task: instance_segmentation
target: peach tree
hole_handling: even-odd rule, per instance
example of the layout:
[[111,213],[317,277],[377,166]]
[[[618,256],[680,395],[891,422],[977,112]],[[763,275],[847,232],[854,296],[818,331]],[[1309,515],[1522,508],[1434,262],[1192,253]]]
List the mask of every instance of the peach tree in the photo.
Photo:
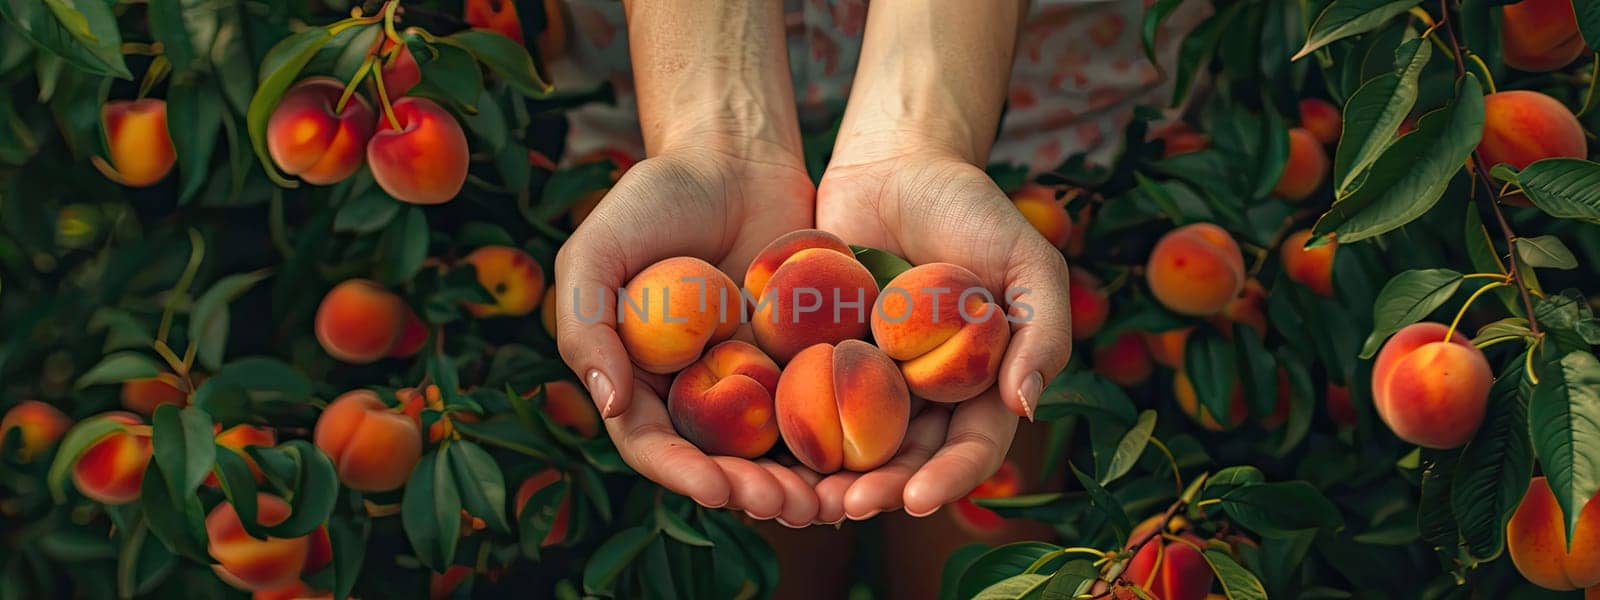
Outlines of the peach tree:
[[[565,46],[558,3],[493,1],[0,0],[0,329],[0,597],[438,597],[769,597],[784,584],[772,546],[740,517],[699,506],[633,474],[606,435],[591,400],[555,352],[550,276],[554,252],[637,156],[565,153],[566,109],[611,98],[610,90],[552,87],[541,73]],[[1042,469],[1003,477],[1059,484],[1046,493],[1016,495],[1014,481],[987,483],[953,511],[1048,524],[1051,539],[959,549],[937,572],[948,598],[1557,597],[1600,592],[1600,397],[1599,328],[1591,300],[1600,254],[1600,166],[1588,160],[1600,63],[1588,49],[1600,34],[1600,7],[1583,0],[1218,0],[1168,68],[1180,122],[1139,108],[1112,165],[1071,158],[1047,174],[991,164],[990,173],[1071,265],[1074,361],[1047,389],[1036,416],[1050,433]],[[880,285],[909,266],[871,248],[853,251]],[[808,165],[825,165],[833,127],[807,127]],[[1180,0],[1154,0],[1141,27],[1146,47]]]

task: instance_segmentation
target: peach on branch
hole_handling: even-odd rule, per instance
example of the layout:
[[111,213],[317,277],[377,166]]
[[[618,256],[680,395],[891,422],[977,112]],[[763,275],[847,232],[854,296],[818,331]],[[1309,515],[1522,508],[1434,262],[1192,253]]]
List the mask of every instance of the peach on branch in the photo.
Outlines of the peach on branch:
[[1333,284],[1332,280],[1335,254],[1338,246],[1337,241],[1330,241],[1323,245],[1308,250],[1304,248],[1313,233],[1310,229],[1298,231],[1288,236],[1280,249],[1281,261],[1286,275],[1290,280],[1304,285],[1316,294],[1325,297],[1333,297]]
[[1057,248],[1066,249],[1074,229],[1073,221],[1063,205],[1057,198],[1054,189],[1035,184],[1028,184],[1010,194],[1013,204],[1029,223],[1048,241]]
[[[270,428],[241,424],[219,432],[215,437],[216,444],[241,456],[248,466],[257,483],[264,482],[264,476],[259,466],[245,449],[252,446],[270,448],[277,444],[275,432]],[[219,484],[214,473],[207,476],[206,485],[214,486]]]
[[414,310],[407,305],[399,336],[387,356],[393,358],[407,358],[417,355],[426,344],[429,338],[429,331],[425,322],[424,323]]
[[917,397],[940,402],[958,402],[975,396],[994,384],[1011,333],[1004,311],[974,273],[964,268],[950,263],[929,263],[908,269],[889,282],[872,314],[871,327],[874,339],[885,354],[899,362],[907,386]]
[[1222,311],[1242,290],[1246,277],[1242,254],[1235,240],[1219,226],[1208,223],[1196,223],[1177,228],[1164,235],[1152,249],[1146,268],[1146,278],[1153,296],[1167,308],[1181,314],[1196,316],[1208,316]]
[[1587,158],[1587,142],[1581,125],[1570,109],[1552,97],[1538,92],[1522,90],[1510,90],[1487,95],[1484,99],[1484,123],[1482,137],[1477,149],[1488,167],[1503,163],[1518,169],[1526,168],[1530,163],[1549,158]]
[[1574,5],[1570,0],[1522,0],[1517,3],[1501,6],[1502,20],[1500,32],[1503,60],[1509,66],[1523,71],[1538,72],[1554,71],[1563,68],[1585,53],[1586,47],[1578,26]]
[[600,417],[592,400],[584,389],[569,381],[557,380],[536,387],[526,396],[530,397],[542,391],[545,395],[544,411],[547,417],[558,426],[566,427],[584,438],[592,438],[599,434],[602,427]]
[[1163,158],[1169,158],[1175,156],[1201,151],[1209,147],[1210,141],[1209,137],[1197,131],[1186,123],[1179,121],[1151,133],[1150,138],[1163,140],[1164,144]]
[[990,509],[977,505],[974,500],[990,498],[1004,498],[1017,496],[1021,492],[1022,476],[1019,468],[1011,460],[1005,460],[998,471],[986,479],[964,497],[953,504],[952,516],[957,525],[967,531],[976,535],[992,535],[1005,526],[1005,518]]
[[[520,484],[514,496],[515,515],[520,519],[521,514],[532,496],[542,489],[563,479],[561,473],[554,469],[546,469],[531,476]],[[570,514],[571,495],[567,494],[561,501],[551,526],[545,537],[541,542],[541,547],[547,547],[560,543],[566,536]]]
[[471,27],[496,32],[522,45],[524,40],[521,23],[515,2],[508,0],[466,0],[464,8],[464,18]]
[[1069,269],[1069,303],[1071,315],[1072,337],[1076,342],[1092,338],[1101,328],[1110,314],[1110,301],[1098,277],[1084,269],[1072,265]]
[[635,275],[623,290],[617,306],[617,332],[630,357],[639,368],[656,374],[674,374],[698,360],[706,348],[732,336],[740,323],[741,297],[733,281],[711,264],[697,258],[677,257],[659,261]]
[[[1164,526],[1159,515],[1145,521],[1135,528],[1130,540],[1130,551],[1134,542],[1143,539],[1158,527],[1164,529],[1163,534],[1148,540],[1128,562],[1122,577],[1142,589],[1152,598],[1163,600],[1206,600],[1215,577],[1213,571],[1200,549],[1205,547],[1205,542],[1189,532],[1181,532],[1182,520],[1177,518]],[[1131,600],[1138,597],[1134,592],[1119,588],[1116,595],[1119,600]],[[1173,535],[1175,539],[1166,536]]]
[[1140,335],[1134,332],[1125,332],[1118,335],[1111,343],[1096,347],[1093,351],[1092,359],[1094,372],[1123,387],[1130,387],[1143,383],[1154,372],[1150,353]]
[[552,339],[556,338],[557,324],[557,304],[556,291],[555,287],[551,286],[546,289],[545,295],[540,306],[540,310],[541,324]]
[[1358,420],[1348,387],[1330,383],[1327,388],[1326,407],[1328,417],[1336,424],[1341,427],[1354,427]]
[[397,46],[391,40],[385,40],[380,54],[383,58],[381,69],[384,89],[388,98],[392,102],[402,97],[421,82],[420,68],[408,45],[402,43]]
[[1372,370],[1373,403],[1379,417],[1401,440],[1429,448],[1446,449],[1458,447],[1471,440],[1484,419],[1493,375],[1484,354],[1458,331],[1447,334],[1448,328],[1441,323],[1421,322],[1403,328],[1387,341],[1378,354]]
[[1152,360],[1163,366],[1174,369],[1182,369],[1184,365],[1185,350],[1188,337],[1193,332],[1194,326],[1187,327],[1152,333],[1148,332],[1141,333],[1142,338],[1149,351]]
[[1228,302],[1220,313],[1208,320],[1219,330],[1226,339],[1232,340],[1234,323],[1243,324],[1255,330],[1259,338],[1264,338],[1268,330],[1268,323],[1265,308],[1267,294],[1265,288],[1254,278],[1247,280],[1236,297]]
[[72,423],[71,419],[54,406],[35,400],[27,400],[17,404],[7,411],[0,421],[0,442],[14,429],[19,431],[20,441],[16,455],[20,462],[29,462],[47,452],[65,433]]
[[378,120],[378,130],[367,145],[367,159],[374,179],[390,196],[408,203],[430,205],[448,202],[458,194],[467,179],[469,163],[468,143],[462,127],[448,111],[431,100],[415,97],[404,97],[393,102],[394,121],[383,115]]
[[366,492],[382,492],[397,489],[404,485],[421,456],[422,437],[418,423],[407,415],[386,406],[375,392],[368,390],[353,390],[340,396],[330,403],[317,420],[313,435],[315,445],[333,461],[339,480],[350,489]]
[[1317,135],[1306,129],[1297,127],[1289,129],[1289,153],[1281,175],[1271,192],[1276,196],[1289,201],[1301,201],[1312,195],[1322,184],[1329,174],[1330,164],[1328,157]]
[[315,316],[314,328],[317,339],[328,354],[341,361],[356,364],[370,363],[389,355],[401,341],[408,319],[409,309],[399,297],[375,282],[362,279],[351,279],[337,285],[322,299]]
[[668,413],[677,432],[708,454],[753,458],[763,455],[776,443],[779,433],[773,406],[773,397],[781,373],[778,365],[753,345],[732,339],[714,346],[699,360],[680,373],[672,383],[667,400]]
[[482,318],[492,316],[525,316],[537,308],[544,295],[545,281],[543,269],[535,259],[521,249],[509,246],[485,246],[475,250],[465,257],[464,262],[474,266],[478,283],[496,299],[493,304],[468,303],[466,308],[475,317]]
[[[298,580],[311,554],[311,535],[288,538],[269,537],[260,540],[249,534],[232,503],[224,501],[213,508],[204,521],[208,540],[208,552],[217,562],[211,566],[219,578],[240,590],[262,591],[282,588]],[[257,493],[257,523],[263,526],[275,526],[287,520],[291,513],[291,506],[279,497],[264,493]]]
[[154,377],[130,380],[123,383],[120,392],[120,401],[124,408],[147,417],[151,416],[159,405],[172,404],[181,407],[188,405],[188,393],[184,390],[185,384],[175,375],[163,372]]
[[799,352],[781,373],[775,394],[775,406],[779,431],[788,448],[800,462],[818,473],[831,473],[839,470],[866,471],[887,463],[898,451],[904,438],[909,418],[910,400],[906,384],[892,360],[880,350],[860,340],[846,340],[836,345],[818,344]]
[[1516,568],[1529,581],[1544,588],[1560,591],[1580,589],[1600,585],[1600,502],[1593,499],[1600,496],[1599,491],[1581,507],[1573,507],[1580,512],[1569,546],[1566,525],[1561,508],[1546,478],[1534,477],[1506,528],[1507,549]]
[[1342,129],[1342,118],[1339,108],[1329,101],[1317,98],[1301,99],[1298,105],[1301,125],[1306,131],[1310,132],[1317,141],[1325,145],[1335,144],[1339,139]]
[[[148,432],[118,430],[107,435],[83,451],[72,466],[72,478],[77,489],[87,497],[101,503],[111,505],[123,504],[138,499],[145,472],[152,455],[152,441]],[[128,427],[144,425],[139,417],[131,413],[115,411],[101,416]]]
[[167,104],[163,99],[110,100],[102,107],[101,118],[107,144],[109,167],[97,160],[96,165],[112,179],[121,184],[133,187],[147,187],[158,183],[170,173],[176,161],[175,148],[168,129]]
[[781,365],[804,349],[815,344],[864,338],[868,331],[869,316],[879,293],[876,281],[844,242],[832,234],[818,230],[799,230],[777,238],[756,256],[745,274],[745,289],[755,301],[751,325],[757,345]]
[[352,94],[341,110],[337,107],[346,85],[330,77],[312,77],[295,84],[284,96],[269,118],[266,137],[269,155],[281,171],[316,185],[329,185],[346,179],[364,164],[364,148],[375,131],[375,115],[367,101],[358,94]]
[[1249,409],[1238,381],[1234,380],[1230,400],[1230,406],[1227,424],[1219,422],[1208,407],[1201,403],[1192,381],[1185,371],[1179,369],[1174,378],[1174,396],[1181,410],[1197,423],[1207,430],[1215,432],[1229,431],[1242,425],[1249,416]]

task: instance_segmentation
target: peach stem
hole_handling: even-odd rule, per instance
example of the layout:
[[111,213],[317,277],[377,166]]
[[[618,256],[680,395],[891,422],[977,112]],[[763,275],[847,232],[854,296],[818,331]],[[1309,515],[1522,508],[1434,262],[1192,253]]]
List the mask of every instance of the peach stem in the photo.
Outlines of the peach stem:
[[380,65],[372,64],[369,69],[375,81],[378,95],[382,109],[391,127],[397,131],[403,129],[394,112],[384,84]]
[[1506,281],[1496,281],[1483,286],[1471,294],[1458,311],[1446,333],[1444,340],[1447,344],[1452,339],[1465,313],[1476,300],[1485,293],[1492,290],[1509,285]]
[[394,26],[395,15],[399,5],[399,0],[391,0],[384,6],[384,23],[385,33],[388,39],[397,44],[403,43],[398,34]]
[[348,82],[334,108],[335,115],[342,115],[345,108],[348,102],[353,95],[358,86],[365,78],[369,71],[373,66],[376,60],[375,55],[369,55],[360,66],[352,79]]

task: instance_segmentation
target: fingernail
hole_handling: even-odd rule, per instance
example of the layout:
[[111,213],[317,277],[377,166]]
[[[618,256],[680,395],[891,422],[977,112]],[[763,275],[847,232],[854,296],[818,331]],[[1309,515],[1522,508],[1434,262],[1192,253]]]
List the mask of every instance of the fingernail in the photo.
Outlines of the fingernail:
[[942,507],[942,505],[936,505],[934,508],[922,513],[915,512],[908,508],[906,508],[906,513],[915,518],[921,518],[929,516],[939,511]]
[[870,519],[878,515],[882,511],[875,510],[865,515],[859,517],[847,515],[850,520],[863,521]]
[[795,529],[801,529],[805,526],[791,523],[783,518],[784,517],[778,516],[775,520],[780,524],[788,528]]
[[588,390],[599,406],[602,417],[609,418],[616,416],[612,413],[615,397],[615,390],[609,378],[597,369],[592,369],[587,374],[586,379]]
[[1034,422],[1034,410],[1043,387],[1042,375],[1035,371],[1025,379],[1018,391],[1020,400],[1026,416],[1030,422]]
[[762,521],[771,520],[775,519],[777,515],[762,517],[758,516],[747,510],[743,512],[747,515],[746,516],[753,520]]
[[699,503],[709,509],[720,509],[726,507],[729,503],[729,499],[725,498],[719,503],[714,505],[701,501]]

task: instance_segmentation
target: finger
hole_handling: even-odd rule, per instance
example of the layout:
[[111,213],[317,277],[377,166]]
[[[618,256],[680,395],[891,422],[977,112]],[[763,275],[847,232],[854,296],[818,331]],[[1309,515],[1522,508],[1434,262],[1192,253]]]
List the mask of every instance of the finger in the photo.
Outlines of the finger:
[[756,462],[770,473],[783,491],[782,509],[776,520],[785,527],[798,528],[810,525],[816,517],[818,502],[815,489],[803,479],[801,475],[790,469],[769,460]]
[[640,387],[630,409],[618,417],[606,419],[606,427],[624,461],[643,476],[678,494],[684,495],[709,508],[719,508],[729,504],[731,487],[723,468],[675,432],[668,419],[664,406],[658,398],[647,393]]
[[624,285],[633,269],[613,238],[596,232],[605,230],[591,228],[574,235],[559,251],[555,263],[557,318],[556,340],[561,357],[582,380],[601,415],[608,418],[615,417],[626,411],[633,396],[632,381],[633,366],[615,330],[615,291]]
[[816,520],[817,524],[825,524],[834,525],[843,521],[846,517],[844,498],[848,490],[859,477],[859,473],[844,471],[824,476],[815,486],[819,504]]
[[731,495],[728,507],[736,509],[740,509],[753,519],[762,520],[772,519],[780,514],[784,500],[784,492],[778,481],[764,468],[748,460],[734,457],[718,456],[711,459],[722,469],[730,484]]
[[915,515],[927,515],[944,505],[962,498],[999,469],[1016,430],[1018,420],[1002,403],[997,395],[992,391],[958,405],[952,414],[944,445],[911,478],[905,486],[903,500],[907,513]]
[[1002,363],[998,386],[1004,403],[1014,414],[1033,419],[1046,382],[1051,381],[1067,364],[1072,350],[1070,304],[1068,298],[1068,268],[1061,253],[1042,239],[1028,238],[1019,241],[1012,253],[1004,294],[1013,325],[1012,335]]
[[928,409],[910,423],[899,453],[887,464],[864,474],[849,487],[844,498],[845,512],[852,520],[865,520],[882,512],[896,510],[902,506],[905,484],[929,459],[944,441],[950,411],[941,409]]

